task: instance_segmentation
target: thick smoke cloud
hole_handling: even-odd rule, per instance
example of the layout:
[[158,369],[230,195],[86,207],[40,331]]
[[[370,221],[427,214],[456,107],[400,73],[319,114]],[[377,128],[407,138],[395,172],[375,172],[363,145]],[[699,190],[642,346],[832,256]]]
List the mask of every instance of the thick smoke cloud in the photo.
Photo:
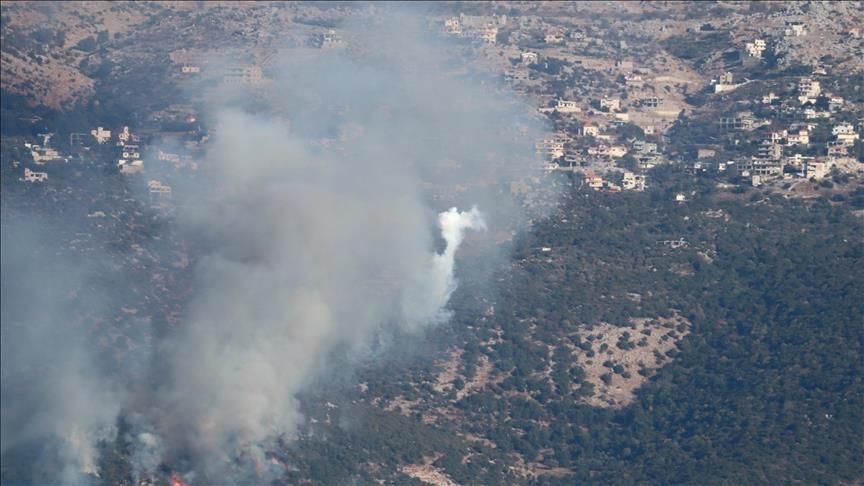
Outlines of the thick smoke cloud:
[[[84,345],[71,348],[70,364],[52,372],[41,393],[51,402],[63,401],[63,410],[49,409],[32,419],[40,427],[22,426],[33,438],[44,433],[74,439],[79,430],[92,447],[95,430],[113,425],[121,411],[130,425],[131,458],[138,473],[152,473],[160,463],[191,457],[192,469],[214,475],[240,453],[254,458],[276,438],[290,438],[303,418],[296,398],[323,374],[335,350],[359,357],[375,334],[392,324],[414,333],[448,318],[447,301],[456,287],[457,250],[470,232],[476,239],[471,244],[495,249],[487,234],[520,220],[516,205],[501,183],[529,172],[533,137],[520,134],[517,125],[530,126],[521,106],[465,76],[452,74],[453,62],[441,54],[443,46],[423,36],[418,16],[379,15],[376,22],[345,26],[351,49],[308,58],[287,55],[271,73],[267,111],[242,108],[251,95],[243,90],[222,91],[209,100],[211,111],[204,116],[215,127],[196,181],[174,186],[183,201],[178,220],[186,239],[202,249],[195,263],[194,293],[181,326],[157,345],[159,368],[150,371],[157,385],[131,384],[117,392],[90,366],[93,350]],[[4,252],[3,285],[22,274],[34,279],[34,294],[58,300],[37,287],[50,278],[31,268],[7,270]],[[4,379],[4,449],[6,442],[6,421],[18,400],[7,397]],[[9,357],[13,363],[48,362],[46,355],[25,356],[20,353]],[[59,310],[50,310],[46,328],[32,332],[54,333]],[[56,353],[60,343],[47,343],[43,353]],[[81,275],[67,272],[67,279],[86,279]],[[78,466],[90,467],[83,452]],[[4,334],[4,373],[7,366]]]
[[13,448],[28,449],[50,443],[52,450],[25,458],[52,456],[67,468],[50,467],[31,479],[37,482],[53,482],[80,483],[80,473],[91,474],[96,472],[96,440],[110,437],[124,394],[110,376],[104,372],[100,356],[105,351],[89,340],[94,314],[107,310],[111,291],[103,284],[115,272],[103,261],[75,258],[56,240],[61,234],[43,219],[30,221],[9,218],[0,231],[1,270],[0,361],[2,372],[2,415],[0,452],[4,455]]

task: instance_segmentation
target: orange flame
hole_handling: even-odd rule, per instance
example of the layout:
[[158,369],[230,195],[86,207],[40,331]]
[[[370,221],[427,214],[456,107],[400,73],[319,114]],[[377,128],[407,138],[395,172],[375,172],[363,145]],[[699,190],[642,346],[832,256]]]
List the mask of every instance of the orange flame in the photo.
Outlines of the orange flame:
[[172,472],[170,479],[170,482],[171,486],[187,486],[176,472]]

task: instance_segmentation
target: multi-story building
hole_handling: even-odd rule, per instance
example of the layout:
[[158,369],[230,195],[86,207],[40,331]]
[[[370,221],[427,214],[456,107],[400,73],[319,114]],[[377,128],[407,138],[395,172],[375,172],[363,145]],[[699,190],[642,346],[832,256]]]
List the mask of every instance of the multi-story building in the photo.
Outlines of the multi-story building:
[[227,69],[223,77],[224,82],[227,84],[259,84],[263,81],[263,77],[261,68],[256,66],[249,66],[247,67],[235,67]]
[[746,42],[745,49],[749,56],[759,58],[761,58],[767,46],[765,40],[761,39],[757,39],[752,42]]

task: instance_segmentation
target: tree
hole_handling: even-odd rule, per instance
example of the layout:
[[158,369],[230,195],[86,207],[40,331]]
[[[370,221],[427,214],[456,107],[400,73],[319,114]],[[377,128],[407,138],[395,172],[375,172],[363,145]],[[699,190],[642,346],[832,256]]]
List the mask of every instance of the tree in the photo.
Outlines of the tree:
[[75,48],[84,52],[92,52],[96,50],[97,46],[97,41],[91,35],[79,41],[76,45]]

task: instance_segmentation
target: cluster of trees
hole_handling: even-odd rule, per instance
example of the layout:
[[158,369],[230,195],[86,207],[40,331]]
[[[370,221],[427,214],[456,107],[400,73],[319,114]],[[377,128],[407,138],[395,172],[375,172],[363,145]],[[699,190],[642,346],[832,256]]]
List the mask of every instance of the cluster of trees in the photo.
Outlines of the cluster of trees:
[[[725,482],[852,481],[861,475],[864,398],[861,325],[864,320],[864,304],[851,297],[864,293],[860,272],[864,265],[861,246],[862,222],[851,214],[850,207],[822,201],[807,203],[768,198],[760,204],[700,197],[685,206],[652,199],[652,194],[608,196],[588,191],[562,212],[571,223],[551,222],[538,226],[516,250],[520,263],[505,282],[494,323],[502,327],[504,343],[496,347],[491,358],[514,376],[499,387],[528,391],[535,406],[525,406],[525,398],[491,392],[465,398],[463,406],[475,433],[491,435],[502,450],[514,450],[531,461],[539,450],[552,449],[543,461],[570,469],[574,475],[560,480],[561,485],[576,481],[688,483]],[[660,314],[663,306],[680,309],[695,326],[668,364],[638,394],[638,401],[621,410],[598,410],[579,404],[560,387],[539,391],[519,382],[546,363],[536,339],[551,345],[575,326],[601,321],[621,322],[629,316]],[[655,250],[654,241],[668,235],[687,239],[690,248],[674,252]],[[553,265],[530,254],[539,246],[549,246],[562,258]],[[638,305],[616,297],[626,291],[641,293],[644,299]],[[683,262],[693,270],[690,276],[681,276],[668,269]],[[526,319],[544,331],[528,338]],[[722,209],[729,219],[704,215],[707,209]],[[555,423],[538,431],[538,423]]]
[[[437,426],[472,433],[492,440],[501,454],[571,471],[564,478],[541,477],[540,483],[607,482],[696,483],[733,482],[843,482],[860,478],[864,407],[861,323],[864,319],[864,305],[852,297],[864,293],[860,272],[864,265],[864,251],[859,243],[864,226],[851,212],[854,206],[821,200],[793,201],[757,193],[734,200],[659,174],[660,187],[648,193],[611,195],[576,190],[557,214],[517,240],[512,265],[500,272],[494,316],[481,316],[472,297],[471,279],[466,277],[453,302],[457,318],[451,327],[432,334],[442,347],[463,342],[463,372],[469,380],[484,353],[506,380],[467,395],[454,405],[461,420]],[[635,402],[620,410],[592,408],[579,402],[594,390],[562,341],[579,328],[604,321],[626,326],[629,317],[671,315],[671,309],[678,309],[692,324],[692,332],[667,356],[672,357],[638,392]],[[423,382],[437,371],[429,363],[416,365],[410,373],[377,368],[378,383]],[[445,405],[427,386],[415,390],[422,411]],[[673,203],[673,193],[698,188],[701,194],[684,205]],[[691,245],[674,251],[657,244],[658,240],[684,237]],[[638,347],[642,336],[632,332],[613,345],[622,348]],[[608,377],[626,372],[619,364],[607,359]],[[490,347],[479,344],[499,334],[501,342]],[[592,345],[576,338],[574,344],[587,351]],[[630,292],[642,295],[638,302],[625,297]]]

